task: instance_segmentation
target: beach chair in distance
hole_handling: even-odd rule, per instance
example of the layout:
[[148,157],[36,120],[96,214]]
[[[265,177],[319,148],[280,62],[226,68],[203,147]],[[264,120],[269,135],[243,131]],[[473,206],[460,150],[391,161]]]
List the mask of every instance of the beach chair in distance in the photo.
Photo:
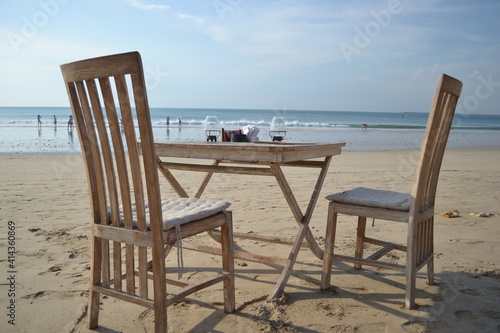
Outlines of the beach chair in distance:
[[[329,201],[321,286],[322,291],[328,289],[330,285],[332,266],[332,261],[341,261],[353,263],[355,268],[361,269],[362,265],[367,265],[404,272],[406,279],[405,307],[411,309],[415,307],[416,274],[423,267],[427,265],[427,279],[429,284],[434,284],[434,273],[433,260],[434,256],[433,239],[434,208],[437,185],[441,164],[457,103],[463,85],[459,80],[443,74],[439,77],[422,144],[411,194],[360,187],[355,189],[326,196]],[[395,244],[387,241],[370,238],[365,235],[367,218],[379,219],[407,223],[407,236],[406,245]],[[358,222],[354,256],[339,255],[334,253],[334,244],[338,214],[344,214],[358,216]],[[406,264],[402,265],[378,260],[392,250],[406,251]],[[364,243],[379,245],[381,249],[367,257],[363,255]]]
[[[226,210],[230,203],[190,198],[161,199],[151,122],[141,58],[139,53],[134,52],[84,60],[60,65],[75,120],[86,168],[92,215],[91,236],[91,264],[89,293],[88,326],[91,330],[98,325],[100,294],[147,307],[154,310],[155,332],[167,332],[167,306],[195,292],[218,283],[223,284],[224,312],[231,313],[235,310],[232,222],[231,212]],[[175,244],[184,238],[216,229],[221,231],[222,271],[204,280],[189,284],[181,279],[167,278],[165,256]],[[176,286],[175,291],[167,290],[167,282]],[[141,149],[137,143],[136,125],[140,137]]]

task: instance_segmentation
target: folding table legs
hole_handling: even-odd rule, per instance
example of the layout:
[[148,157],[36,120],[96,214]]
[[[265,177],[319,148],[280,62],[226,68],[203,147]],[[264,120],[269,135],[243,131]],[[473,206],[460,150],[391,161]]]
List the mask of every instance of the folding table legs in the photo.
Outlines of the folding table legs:
[[[275,265],[279,265],[284,267],[279,279],[272,291],[266,300],[270,301],[277,295],[282,293],[292,272],[295,263],[302,243],[305,239],[311,251],[317,258],[322,259],[324,254],[322,249],[319,246],[309,228],[309,224],[322,187],[328,171],[332,156],[327,156],[322,162],[312,161],[301,161],[292,165],[298,167],[311,167],[320,168],[320,172],[306,210],[304,215],[286,179],[279,163],[269,163],[269,169],[263,168],[231,168],[231,170],[220,166],[221,160],[215,160],[212,165],[206,167],[207,173],[196,193],[195,197],[201,197],[214,172],[251,174],[273,176],[275,177],[298,225],[299,225],[299,230],[287,259],[282,259],[263,256],[247,253],[235,253],[235,258],[239,258]],[[162,167],[162,162],[158,157],[158,165],[162,173],[176,191],[179,196],[184,197],[189,196],[167,167]],[[211,250],[205,247],[194,247],[191,249],[210,252]],[[218,241],[218,235],[211,233],[211,236]]]
[[281,169],[278,164],[271,164],[271,168],[294,215],[300,227],[285,266],[278,281],[266,300],[271,301],[276,296],[282,293],[292,272],[295,263],[302,243],[305,238],[312,252],[321,260],[323,256],[323,252],[315,240],[309,228],[309,223],[311,219],[314,208],[316,204],[330,164],[331,156],[327,156],[323,162],[320,173],[306,211],[304,216]]

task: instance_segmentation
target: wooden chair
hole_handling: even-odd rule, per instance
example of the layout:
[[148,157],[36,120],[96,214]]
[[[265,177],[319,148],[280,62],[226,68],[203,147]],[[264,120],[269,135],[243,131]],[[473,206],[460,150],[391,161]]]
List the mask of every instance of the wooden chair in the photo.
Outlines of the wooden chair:
[[[142,65],[139,53],[133,52],[79,61],[62,65],[61,67],[78,133],[86,167],[92,213],[92,224],[91,261],[88,328],[92,329],[98,326],[99,304],[100,294],[106,295],[154,309],[156,332],[167,332],[167,306],[203,288],[223,282],[224,312],[231,313],[235,310],[232,226],[231,212],[225,210],[230,203],[189,198],[161,199],[151,123]],[[222,248],[222,272],[214,277],[192,284],[166,277],[165,256],[172,246],[182,239],[220,227]],[[179,287],[176,293],[167,293],[167,281]],[[138,149],[137,134],[140,138],[142,152]]]
[[[461,93],[462,83],[452,77],[442,74],[439,78],[430,112],[411,194],[364,188],[359,188],[327,196],[329,203],[321,288],[325,290],[329,288],[332,268],[332,261],[342,261],[354,263],[355,268],[360,269],[364,264],[387,269],[393,269],[406,273],[406,285],[405,308],[414,308],[415,300],[416,274],[423,266],[427,265],[428,275],[428,283],[433,285],[433,258],[434,254],[433,241],[434,205],[439,173],[444,152],[458,99]],[[367,218],[380,219],[407,223],[407,242],[406,246],[366,237],[365,232]],[[334,243],[338,214],[344,214],[358,216],[358,224],[354,257],[334,254]],[[406,266],[377,260],[392,250],[407,251]],[[363,250],[365,242],[383,247],[380,250],[363,259]]]

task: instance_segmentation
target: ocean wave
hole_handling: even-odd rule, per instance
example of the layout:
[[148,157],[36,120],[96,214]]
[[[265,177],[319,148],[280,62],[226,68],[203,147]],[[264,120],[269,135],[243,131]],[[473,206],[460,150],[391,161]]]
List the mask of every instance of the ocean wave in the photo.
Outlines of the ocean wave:
[[[361,129],[360,124],[338,123],[340,124],[321,122],[308,122],[290,121],[285,123],[287,128],[292,129]],[[243,126],[252,125],[262,128],[269,128],[272,123],[262,120],[258,121],[243,120],[221,121],[220,124],[221,128],[231,129],[245,127]],[[423,125],[399,124],[368,124],[368,129],[391,130],[422,130],[427,127]],[[36,120],[0,120],[0,127],[37,127],[38,124]],[[475,131],[500,131],[500,126],[461,126],[452,126],[452,130]],[[181,126],[190,127],[203,127],[204,121],[193,119],[181,120]],[[153,119],[151,124],[155,127],[159,127],[166,126],[166,120]],[[54,124],[50,121],[42,122],[42,127],[54,127]],[[59,121],[57,124],[58,128],[66,126],[66,121]],[[178,127],[179,125],[177,121],[170,121],[170,127]]]

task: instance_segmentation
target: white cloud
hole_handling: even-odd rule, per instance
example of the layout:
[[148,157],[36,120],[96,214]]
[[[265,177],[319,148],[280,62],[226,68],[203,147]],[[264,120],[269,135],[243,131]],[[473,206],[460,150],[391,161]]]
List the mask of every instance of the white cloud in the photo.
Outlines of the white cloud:
[[144,10],[154,10],[158,9],[162,10],[166,10],[170,9],[170,6],[164,5],[158,5],[150,4],[146,4],[138,0],[127,0],[127,2],[131,4],[134,7]]
[[205,19],[201,17],[185,14],[177,14],[176,16],[181,19],[193,22],[197,23],[196,24],[195,28],[202,32],[202,33],[207,35],[211,37],[214,41],[221,42],[227,42],[229,39],[229,35],[226,27],[219,25],[209,25],[205,24]]
[[423,74],[424,69],[421,65],[412,75],[412,78],[415,79],[422,76]]
[[187,20],[191,20],[199,24],[203,24],[204,23],[204,19],[203,18],[191,15],[183,14],[177,14],[177,17],[181,19]]

